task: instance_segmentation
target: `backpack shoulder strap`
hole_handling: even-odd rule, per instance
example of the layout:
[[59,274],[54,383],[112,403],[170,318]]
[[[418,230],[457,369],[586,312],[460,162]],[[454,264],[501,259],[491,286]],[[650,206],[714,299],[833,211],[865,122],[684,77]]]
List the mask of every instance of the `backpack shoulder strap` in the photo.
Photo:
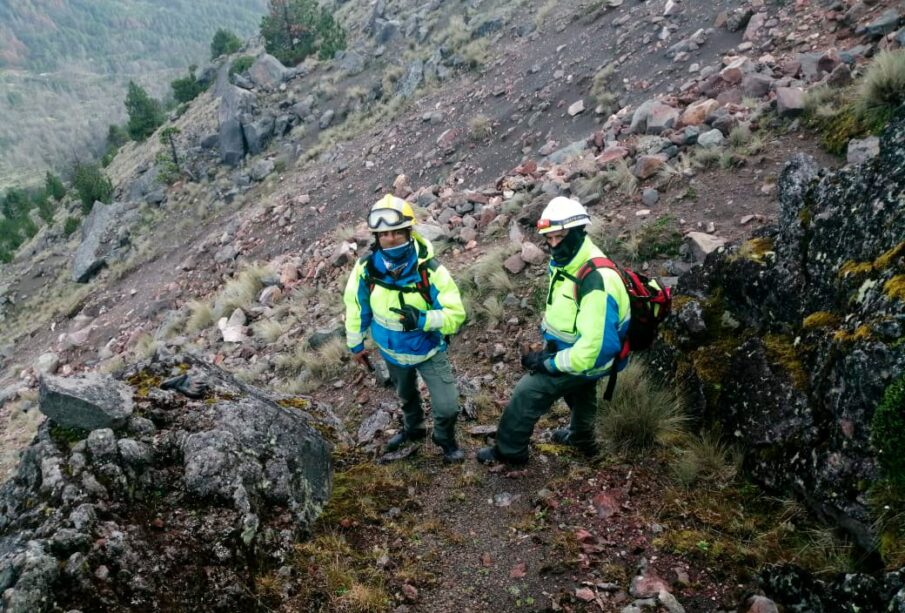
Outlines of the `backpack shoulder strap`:
[[608,268],[621,273],[618,266],[611,259],[604,257],[595,257],[590,259],[582,265],[577,273],[573,290],[574,294],[573,297],[576,303],[580,303],[581,297],[581,286],[584,280],[595,270],[602,268]]
[[419,275],[419,280],[416,285],[419,292],[429,307],[432,303],[432,299],[430,293],[430,273],[438,269],[440,265],[435,258],[430,258],[420,263],[418,267]]

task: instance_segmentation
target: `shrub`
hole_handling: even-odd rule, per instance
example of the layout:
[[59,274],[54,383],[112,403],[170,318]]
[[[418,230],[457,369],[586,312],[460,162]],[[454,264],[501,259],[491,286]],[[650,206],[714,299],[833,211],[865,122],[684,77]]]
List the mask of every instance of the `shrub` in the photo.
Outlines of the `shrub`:
[[217,30],[210,44],[211,58],[212,60],[224,55],[228,55],[234,53],[240,49],[243,43],[235,34],[230,31],[221,28]]
[[48,197],[52,198],[57,201],[62,200],[66,193],[66,189],[61,180],[55,175],[48,171],[45,177],[45,191]]
[[187,103],[195,98],[203,92],[205,88],[197,79],[195,75],[196,65],[189,66],[189,71],[187,76],[171,82],[171,88],[173,92],[174,99],[180,103]]
[[271,0],[269,12],[261,21],[260,32],[264,40],[266,51],[285,64],[294,66],[316,51],[321,59],[329,59],[346,46],[345,31],[326,7],[318,7],[316,0]]
[[112,202],[113,186],[96,164],[77,163],[74,170],[72,182],[82,204],[82,211],[87,214],[91,209],[95,201],[106,203]]
[[[653,381],[642,364],[635,360],[619,374],[612,402],[601,402],[598,414],[598,430],[607,445],[617,450],[625,452],[633,451],[639,452],[660,444],[667,444],[679,438],[686,422],[683,399],[674,391],[664,388]],[[606,387],[608,378],[601,380],[601,387]]]
[[241,56],[233,60],[229,72],[231,74],[240,74],[246,72],[253,64],[256,59],[252,56],[245,55],[247,56]]
[[77,217],[68,216],[65,221],[63,228],[64,235],[68,237],[72,235],[80,226],[80,219]]
[[129,117],[127,125],[127,131],[132,139],[138,141],[143,140],[153,133],[164,121],[164,115],[159,102],[147,94],[146,90],[130,80],[125,104]]
[[894,110],[905,102],[905,48],[893,51],[884,51],[877,55],[869,67],[858,88],[856,103],[856,107],[861,117],[873,125],[886,123]]
[[882,401],[875,410],[871,423],[871,444],[876,449],[878,461],[890,481],[899,488],[905,488],[905,375],[902,375],[886,388]]

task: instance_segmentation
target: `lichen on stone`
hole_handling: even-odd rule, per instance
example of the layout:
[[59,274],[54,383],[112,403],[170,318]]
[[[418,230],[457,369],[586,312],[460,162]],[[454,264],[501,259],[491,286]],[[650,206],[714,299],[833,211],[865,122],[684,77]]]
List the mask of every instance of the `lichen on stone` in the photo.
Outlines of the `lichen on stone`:
[[876,258],[873,263],[874,268],[878,270],[884,270],[893,264],[899,257],[905,257],[905,241],[898,244],[894,247],[885,252]]
[[871,273],[874,269],[874,264],[871,262],[847,261],[840,266],[838,273],[839,278],[858,277]]
[[806,316],[802,322],[802,327],[805,329],[812,329],[838,326],[841,320],[839,316],[833,313],[826,311],[818,311]]
[[739,248],[734,257],[745,259],[759,263],[763,263],[768,258],[775,255],[773,239],[764,237],[757,237],[744,242]]
[[773,363],[783,369],[790,377],[796,387],[801,390],[807,390],[809,380],[808,375],[801,360],[801,348],[796,346],[794,341],[787,336],[779,334],[767,334],[763,340],[768,356]]
[[870,340],[872,337],[872,332],[870,327],[866,324],[862,324],[853,331],[842,329],[836,332],[833,337],[834,341],[841,343],[851,343]]
[[898,274],[887,281],[884,285],[884,294],[890,298],[902,301],[905,301],[905,274]]

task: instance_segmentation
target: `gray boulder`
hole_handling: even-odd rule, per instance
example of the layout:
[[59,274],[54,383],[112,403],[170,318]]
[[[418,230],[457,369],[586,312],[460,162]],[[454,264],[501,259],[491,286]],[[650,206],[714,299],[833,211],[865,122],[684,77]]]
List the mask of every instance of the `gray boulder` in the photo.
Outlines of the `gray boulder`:
[[[131,438],[122,438],[111,428],[94,429],[85,440],[72,441],[73,431],[63,431],[51,420],[43,421],[32,444],[23,451],[15,476],[0,485],[0,588],[3,610],[26,612],[90,610],[103,602],[103,610],[196,610],[200,603],[214,603],[219,610],[254,610],[256,599],[244,589],[235,589],[254,569],[275,568],[286,563],[329,498],[332,479],[330,444],[318,431],[328,432],[333,441],[353,442],[328,406],[246,386],[217,368],[186,355],[137,364],[125,373],[126,379],[137,383],[142,410],[153,416],[158,429],[141,429]],[[203,403],[175,391],[158,389],[154,383],[182,371],[194,381],[203,382],[210,395]]]
[[902,20],[902,16],[896,9],[888,9],[881,14],[876,20],[865,26],[865,30],[868,36],[877,39],[895,31]]
[[400,83],[397,90],[400,95],[407,98],[413,95],[422,82],[424,77],[424,62],[420,59],[409,63],[406,74]]
[[356,75],[364,71],[366,63],[364,56],[358,52],[353,50],[342,50],[335,56],[335,60],[339,68],[351,76]]
[[81,283],[86,282],[102,267],[123,258],[130,248],[129,237],[129,227],[137,215],[133,204],[123,203],[104,204],[96,201],[89,215],[82,224],[81,229],[82,240],[75,254],[72,264],[72,280]]
[[272,138],[275,124],[275,120],[272,116],[266,115],[254,120],[246,116],[243,117],[242,130],[247,151],[251,155],[257,155],[263,151]]
[[218,116],[219,149],[222,162],[234,167],[242,161],[246,152],[245,136],[243,131],[241,118],[243,114],[251,110],[255,96],[250,93],[232,85],[227,85],[220,101]]
[[265,53],[257,58],[247,72],[248,76],[257,87],[265,89],[276,89],[280,84],[289,79],[291,75],[291,71],[284,66],[279,60],[272,56]]
[[847,154],[847,164],[860,164],[879,155],[880,147],[880,141],[878,136],[871,136],[863,139],[853,139],[848,143]]
[[84,376],[67,378],[45,375],[41,380],[39,390],[39,410],[61,426],[86,430],[95,430],[101,428],[117,428],[124,425],[133,411],[132,392],[131,388],[115,380],[109,375],[89,374]]

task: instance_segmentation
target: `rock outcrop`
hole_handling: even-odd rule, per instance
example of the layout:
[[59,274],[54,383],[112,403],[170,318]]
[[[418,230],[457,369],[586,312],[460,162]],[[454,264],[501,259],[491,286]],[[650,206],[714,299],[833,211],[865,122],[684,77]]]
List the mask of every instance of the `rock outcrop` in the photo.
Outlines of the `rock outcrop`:
[[82,240],[73,259],[72,266],[72,280],[81,283],[86,282],[101,268],[123,257],[130,247],[130,234],[129,229],[138,214],[135,203],[120,203],[106,204],[95,202],[90,213],[81,226]]
[[748,242],[712,253],[704,264],[679,279],[675,312],[657,363],[688,383],[694,397],[695,415],[705,427],[717,426],[744,450],[745,466],[753,477],[776,492],[795,493],[815,511],[849,532],[860,546],[869,551],[875,547],[874,516],[868,502],[868,487],[881,477],[871,437],[871,418],[887,387],[905,372],[905,347],[901,342],[905,317],[905,109],[900,109],[896,119],[883,134],[878,157],[834,172],[820,171],[812,158],[798,154],[786,164],[779,183],[781,209],[779,223]]
[[[332,475],[330,444],[317,430],[337,432],[338,422],[329,410],[302,398],[280,397],[243,385],[221,370],[189,358],[172,358],[132,367],[123,382],[97,379],[67,381],[46,377],[41,396],[41,410],[49,415],[32,445],[25,450],[15,476],[0,488],[0,590],[5,611],[81,610],[179,610],[198,609],[241,610],[254,608],[254,576],[282,562],[318,515],[330,494]],[[102,424],[95,418],[113,411],[118,418]]]

